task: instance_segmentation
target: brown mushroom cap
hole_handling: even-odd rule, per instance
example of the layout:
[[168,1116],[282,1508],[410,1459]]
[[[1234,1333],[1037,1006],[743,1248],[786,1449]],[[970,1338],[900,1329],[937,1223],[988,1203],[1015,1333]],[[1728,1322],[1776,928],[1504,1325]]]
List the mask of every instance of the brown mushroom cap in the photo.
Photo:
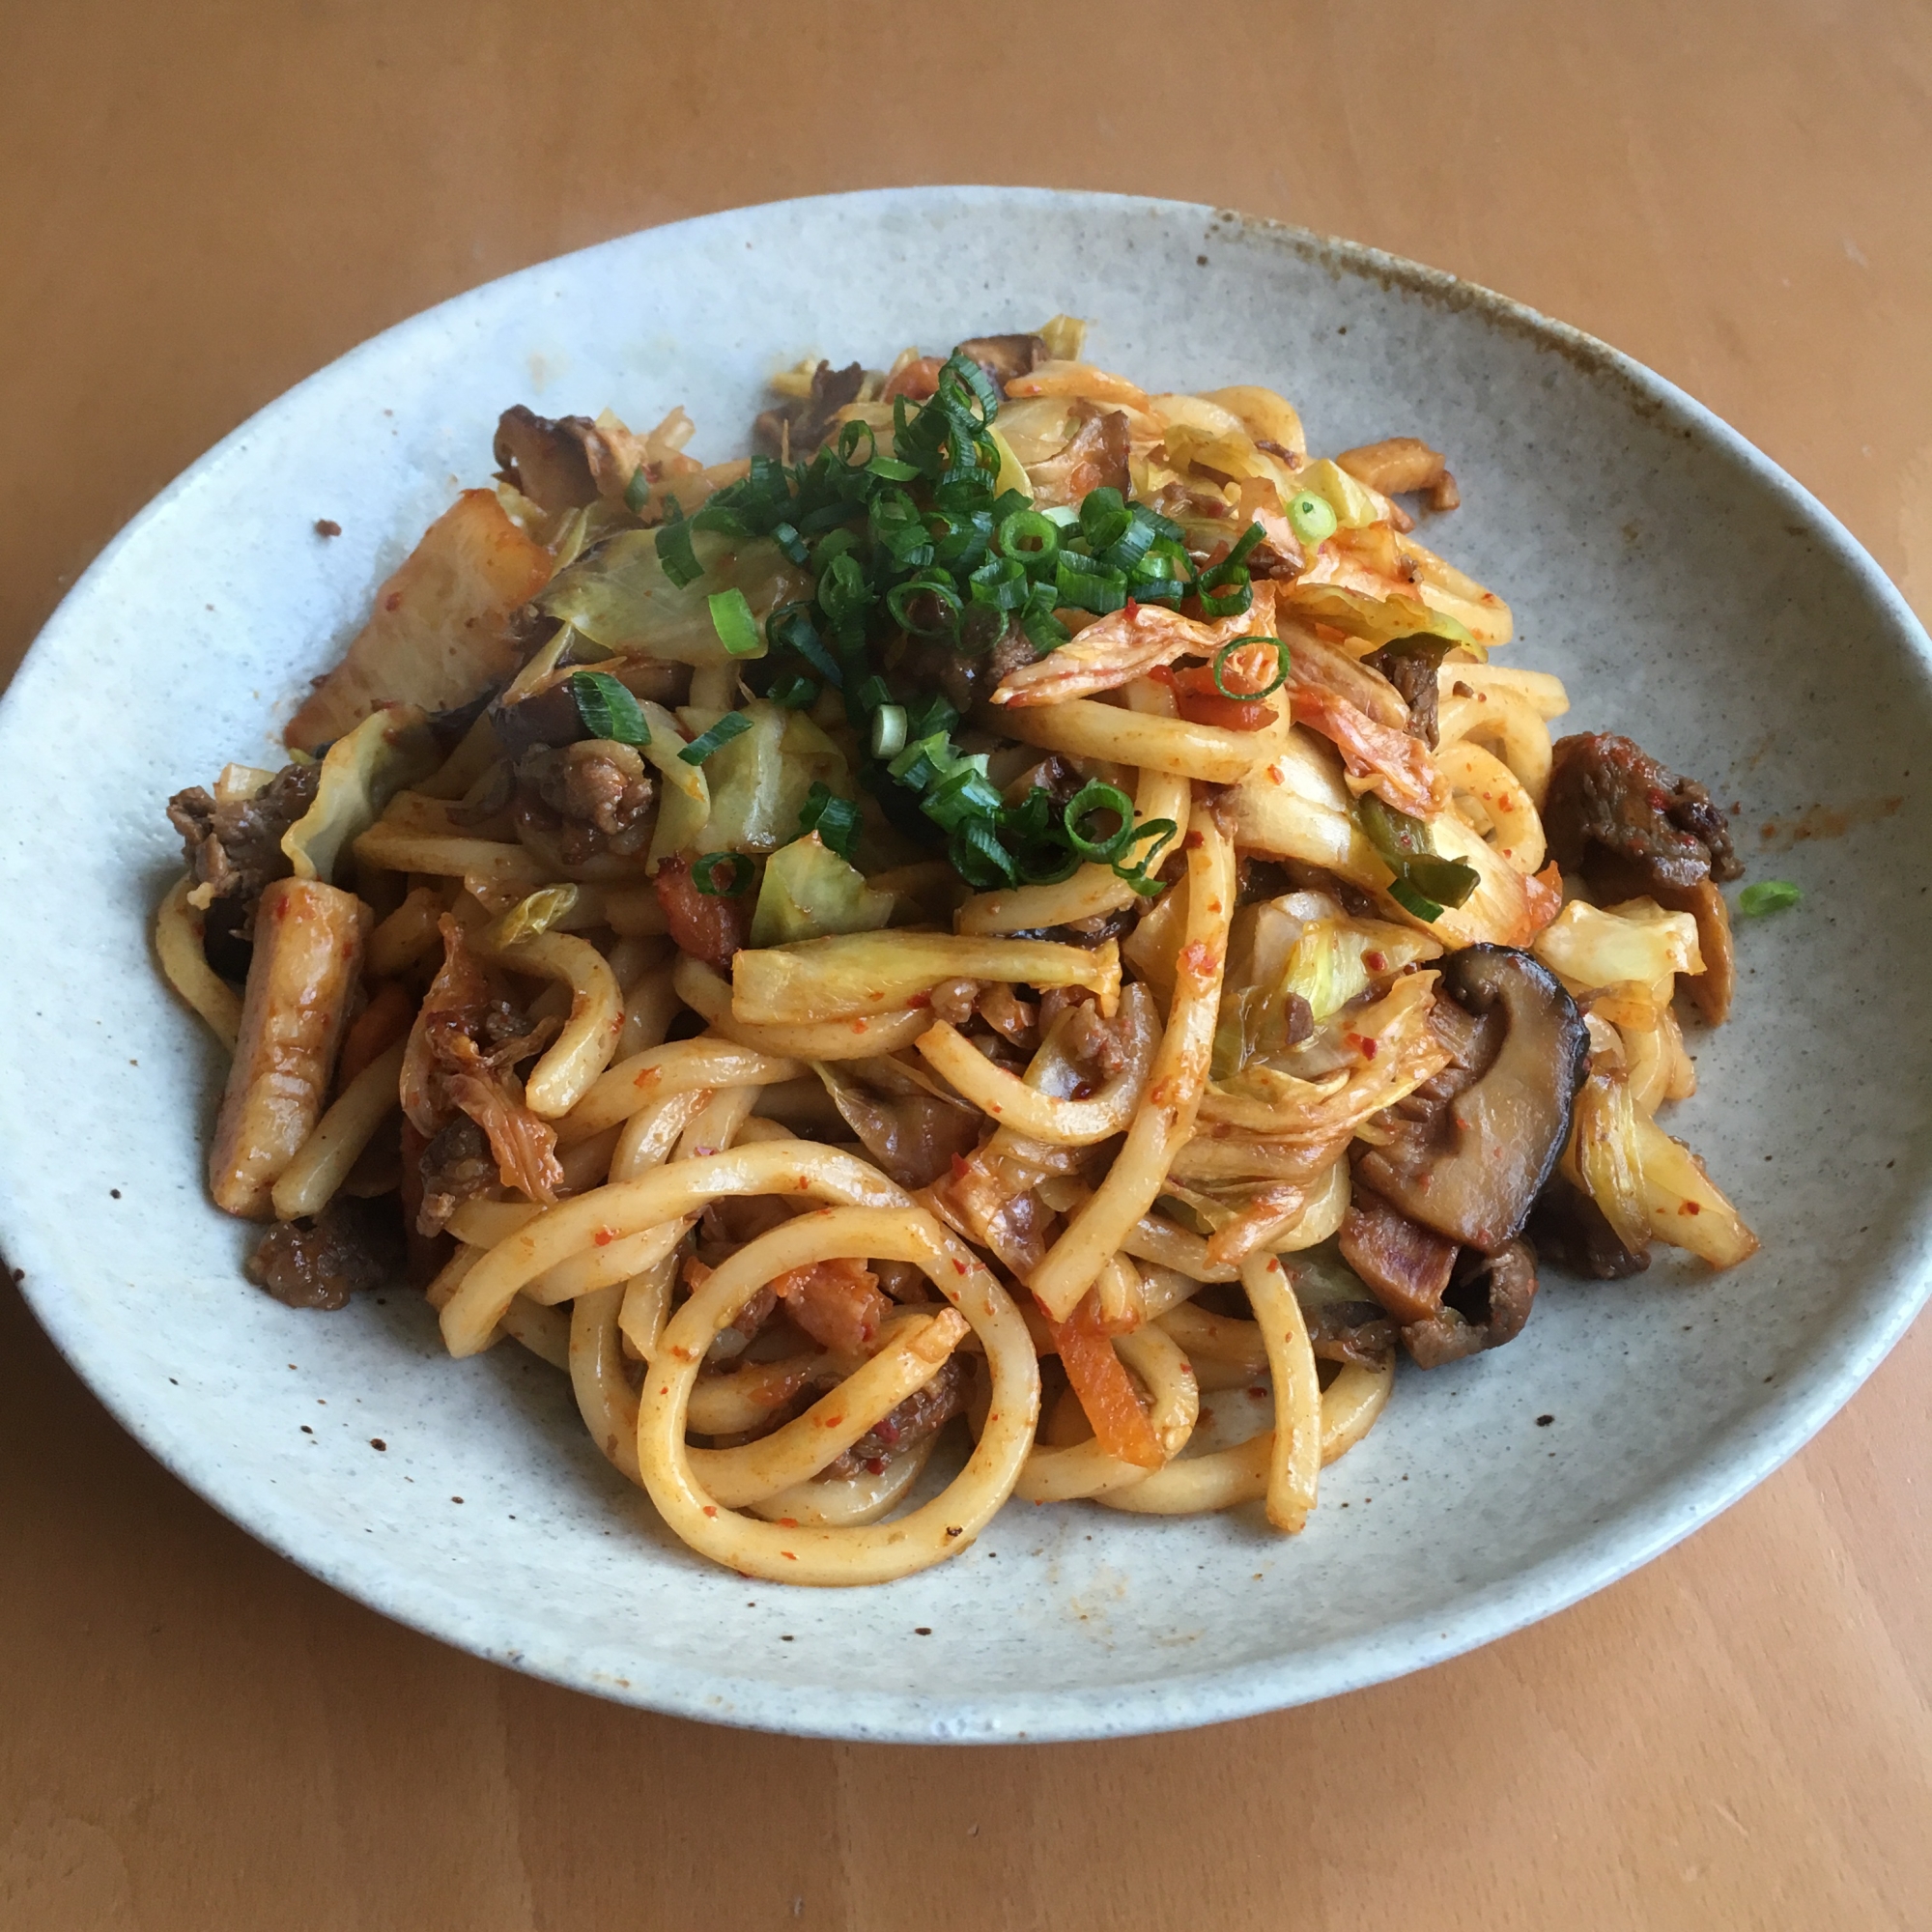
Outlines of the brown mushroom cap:
[[956,345],[952,353],[977,363],[995,384],[1004,389],[1005,384],[1030,372],[1048,357],[1047,346],[1039,335],[1029,333],[1009,333],[966,340]]
[[1526,1241],[1512,1240],[1489,1257],[1463,1251],[1440,1307],[1428,1320],[1402,1327],[1402,1341],[1418,1367],[1431,1368],[1503,1345],[1520,1333],[1527,1320],[1537,1289],[1534,1253]]
[[1480,1078],[1456,1096],[1428,1141],[1400,1143],[1363,1154],[1356,1169],[1361,1181],[1410,1219],[1460,1244],[1492,1256],[1518,1236],[1570,1136],[1575,1096],[1587,1071],[1588,1034],[1572,999],[1548,970],[1523,951],[1479,944],[1446,957],[1440,988],[1478,1018],[1499,1010],[1505,1022],[1500,1046]]
[[598,434],[591,419],[575,415],[554,420],[539,416],[526,406],[517,405],[501,412],[493,449],[500,475],[547,513],[596,503],[599,493],[588,451],[589,440]]

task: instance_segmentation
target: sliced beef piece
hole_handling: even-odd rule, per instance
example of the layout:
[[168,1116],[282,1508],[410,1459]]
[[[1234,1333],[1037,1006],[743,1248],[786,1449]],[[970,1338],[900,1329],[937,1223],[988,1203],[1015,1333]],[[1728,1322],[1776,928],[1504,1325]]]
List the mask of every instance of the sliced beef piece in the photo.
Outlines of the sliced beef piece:
[[1673,774],[1629,739],[1610,732],[1568,736],[1555,744],[1548,794],[1543,814],[1550,854],[1565,870],[1588,870],[1599,853],[1634,863],[1651,887],[1688,891],[1708,877],[1721,884],[1742,875],[1723,813],[1699,782]]
[[1071,440],[1058,455],[1029,468],[1038,508],[1077,504],[1095,488],[1111,487],[1124,494],[1130,489],[1131,425],[1122,411],[1102,412],[1093,404],[1082,403],[1077,411],[1081,421]]
[[864,383],[864,369],[856,362],[838,372],[822,359],[812,374],[810,396],[803,399],[790,399],[759,414],[753,423],[753,446],[761,453],[777,457],[788,446],[791,459],[796,461],[814,452],[830,435],[838,411],[857,399]]
[[903,1401],[821,1472],[821,1479],[848,1477],[867,1467],[880,1474],[887,1457],[905,1452],[933,1435],[963,1408],[965,1371],[961,1358],[955,1352],[930,1379]]
[[1362,661],[1367,668],[1379,673],[1393,685],[1408,709],[1407,731],[1434,751],[1438,745],[1438,691],[1435,655],[1400,653],[1386,645]]
[[1312,1351],[1317,1359],[1378,1368],[1386,1366],[1395,1343],[1397,1328],[1385,1310],[1375,1300],[1322,1302],[1312,1318],[1303,1307]]
[[544,418],[519,404],[502,412],[493,444],[500,477],[548,513],[589,505],[598,499],[599,492],[586,446],[597,434],[595,423],[587,417]]
[[1013,671],[1037,660],[1040,654],[1016,626],[1010,626],[985,649],[978,652],[963,649],[940,639],[912,639],[891,681],[896,697],[915,702],[937,687],[962,716],[970,714]]
[[335,1200],[311,1221],[280,1223],[270,1228],[245,1264],[247,1277],[288,1307],[330,1310],[345,1307],[354,1293],[373,1289],[402,1274],[405,1258],[403,1233],[393,1201]]
[[1622,1242],[1591,1197],[1559,1176],[1552,1176],[1533,1209],[1526,1231],[1540,1257],[1573,1273],[1595,1279],[1620,1279],[1645,1271],[1650,1256],[1633,1252]]
[[1357,1182],[1338,1238],[1342,1257],[1386,1311],[1402,1323],[1425,1322],[1439,1311],[1458,1255],[1456,1244],[1406,1218],[1391,1205]]
[[493,1199],[501,1193],[498,1166],[484,1129],[467,1115],[459,1114],[430,1139],[419,1159],[421,1201],[415,1224],[417,1233],[426,1236],[440,1234],[458,1208],[471,1199]]
[[1432,1368],[1504,1345],[1520,1333],[1528,1318],[1537,1288],[1534,1251],[1520,1238],[1488,1257],[1463,1249],[1441,1306],[1432,1318],[1401,1328],[1402,1340],[1419,1368]]
[[750,891],[735,896],[703,895],[691,877],[690,861],[675,857],[664,860],[653,883],[656,896],[666,916],[670,937],[680,951],[724,974],[730,973],[732,956],[748,943],[755,895]]
[[[953,1159],[969,1153],[977,1144],[980,1118],[977,1109],[944,1099],[908,1082],[890,1081],[891,1061],[828,1067],[824,1076],[838,1111],[885,1172],[903,1188],[925,1187],[951,1171]],[[867,1079],[867,1070],[876,1068],[877,1078]]]
[[1028,333],[1010,333],[971,339],[957,344],[952,353],[977,363],[1003,396],[1006,384],[1049,359],[1047,345],[1039,335]]
[[517,787],[512,815],[520,839],[541,857],[563,867],[576,867],[604,852],[630,857],[644,849],[651,831],[649,812],[655,794],[654,777],[635,748],[612,740],[588,739],[553,750],[541,746],[525,753],[516,766]]
[[320,766],[290,764],[254,797],[221,805],[203,787],[190,787],[171,797],[166,816],[183,838],[185,861],[197,886],[208,888],[214,901],[234,901],[239,909],[222,922],[223,928],[244,941],[252,939],[254,908],[266,885],[292,872],[292,865],[281,849],[282,837],[313,805],[320,780]]

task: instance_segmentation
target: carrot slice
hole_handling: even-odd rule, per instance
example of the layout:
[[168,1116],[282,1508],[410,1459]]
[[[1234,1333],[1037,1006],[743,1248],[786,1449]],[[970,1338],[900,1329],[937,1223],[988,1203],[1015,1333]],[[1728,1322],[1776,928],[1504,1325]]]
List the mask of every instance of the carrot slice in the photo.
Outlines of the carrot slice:
[[1069,1382],[1093,1427],[1101,1448],[1116,1459],[1149,1469],[1161,1467],[1166,1460],[1129,1377],[1103,1329],[1096,1297],[1090,1289],[1065,1323],[1047,1321]]

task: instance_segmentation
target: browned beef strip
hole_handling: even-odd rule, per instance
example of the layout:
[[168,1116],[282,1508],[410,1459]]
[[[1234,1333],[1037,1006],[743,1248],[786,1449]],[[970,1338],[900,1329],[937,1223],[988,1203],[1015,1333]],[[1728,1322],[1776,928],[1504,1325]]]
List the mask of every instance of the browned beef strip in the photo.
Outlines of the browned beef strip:
[[1378,1368],[1386,1365],[1395,1341],[1397,1329],[1384,1309],[1375,1300],[1322,1302],[1312,1313],[1304,1303],[1304,1312],[1312,1351],[1317,1359]]
[[1393,685],[1409,710],[1407,732],[1434,750],[1438,745],[1438,693],[1436,665],[1427,656],[1398,654],[1385,647],[1369,655],[1362,661],[1366,667],[1381,674]]
[[788,441],[790,457],[795,461],[815,451],[830,434],[838,410],[856,400],[864,382],[864,369],[856,362],[838,372],[822,359],[813,372],[810,398],[789,400],[759,414],[753,425],[753,445],[760,453],[778,457]]
[[290,874],[293,866],[281,849],[282,837],[312,806],[320,781],[320,766],[290,764],[253,798],[219,806],[206,789],[192,786],[171,797],[166,816],[183,838],[185,859],[195,883],[212,887],[216,899],[239,901],[240,917],[231,912],[222,923],[244,940],[252,939],[254,906],[267,884]]
[[402,1232],[394,1201],[339,1200],[329,1204],[314,1221],[279,1223],[270,1229],[244,1266],[249,1279],[289,1307],[329,1310],[345,1307],[354,1292],[371,1290],[400,1275],[404,1263]]
[[1537,1288],[1534,1251],[1521,1239],[1508,1243],[1492,1257],[1462,1249],[1455,1273],[1438,1311],[1431,1319],[1403,1327],[1402,1340],[1418,1367],[1431,1368],[1501,1346],[1519,1334],[1528,1318]]
[[1596,1279],[1621,1279],[1646,1270],[1650,1256],[1634,1252],[1625,1246],[1593,1200],[1559,1175],[1551,1177],[1533,1208],[1526,1230],[1539,1257],[1576,1274]]
[[655,794],[654,778],[634,747],[608,740],[586,740],[553,750],[540,746],[525,753],[516,766],[517,788],[512,815],[521,840],[544,859],[569,868],[604,852],[629,857],[643,849],[651,830],[646,818]]
[[951,1356],[935,1376],[897,1406],[822,1472],[823,1478],[849,1477],[870,1463],[882,1463],[886,1457],[909,1450],[938,1432],[963,1406],[964,1370],[959,1356]]
[[1017,627],[1010,627],[984,650],[971,651],[940,639],[913,639],[889,680],[897,700],[914,703],[937,687],[963,717],[987,698],[1009,673],[1037,660],[1039,653]]
[[1338,1236],[1341,1255],[1380,1304],[1400,1321],[1411,1323],[1428,1320],[1439,1310],[1457,1258],[1457,1244],[1407,1219],[1388,1202],[1357,1184]]
[[1548,794],[1543,814],[1550,856],[1566,870],[1588,870],[1593,856],[1600,853],[1633,862],[1654,887],[1687,890],[1708,877],[1721,884],[1742,875],[1723,813],[1699,782],[1674,775],[1627,738],[1610,732],[1568,736],[1555,744]]
[[755,895],[749,891],[736,896],[702,895],[691,877],[690,862],[679,857],[665,859],[653,882],[655,895],[666,916],[670,937],[680,951],[727,975],[735,952],[747,944]]
[[458,1207],[472,1199],[493,1198],[501,1193],[499,1168],[483,1128],[466,1115],[458,1114],[429,1141],[420,1157],[422,1199],[416,1224],[418,1234],[431,1236],[440,1232]]

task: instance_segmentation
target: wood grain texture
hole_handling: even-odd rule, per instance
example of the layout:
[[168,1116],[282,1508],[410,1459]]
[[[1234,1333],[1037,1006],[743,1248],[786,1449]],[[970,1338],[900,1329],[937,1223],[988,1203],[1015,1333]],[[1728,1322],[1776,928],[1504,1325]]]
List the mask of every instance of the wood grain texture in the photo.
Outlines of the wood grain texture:
[[[1720,412],[1822,497],[1932,615],[1932,12],[1911,0],[1312,5],[932,10],[861,0],[831,7],[212,5],[15,8],[0,75],[0,377],[12,457],[0,478],[0,664],[9,668],[87,558],[153,492],[252,410],[369,332],[497,273],[640,225],[750,201],[885,183],[1010,181],[1182,195],[1354,236],[1495,286],[1627,348]],[[189,1495],[127,1439],[66,1370],[11,1293],[0,1306],[0,1925],[73,1929],[702,1926],[1337,1928],[1924,1926],[1932,1913],[1932,1595],[1927,1573],[1932,1329],[1924,1322],[1803,1457],[1686,1546],[1566,1615],[1420,1677],[1314,1708],[1179,1738],[948,1754],[770,1740],[654,1719],[516,1678],[388,1624],[270,1556]]]

